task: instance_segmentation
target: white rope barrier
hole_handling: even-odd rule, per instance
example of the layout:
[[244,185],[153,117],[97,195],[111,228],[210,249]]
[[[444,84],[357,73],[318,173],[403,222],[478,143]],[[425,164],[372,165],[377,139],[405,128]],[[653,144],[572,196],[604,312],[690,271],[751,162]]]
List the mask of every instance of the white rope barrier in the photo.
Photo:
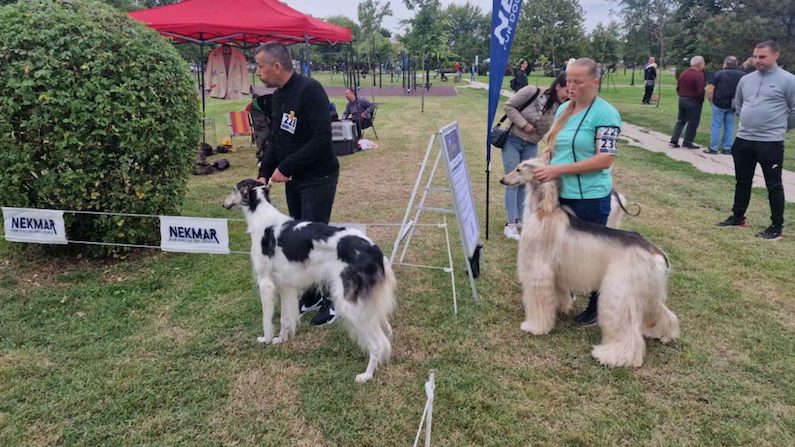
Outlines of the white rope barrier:
[[[155,246],[143,244],[136,244],[119,242],[92,241],[64,239],[61,241],[70,244],[75,244],[101,246],[113,246],[118,247],[162,250],[163,246]],[[130,217],[159,219],[164,216],[135,213],[121,213],[115,212],[93,211],[63,210],[47,210],[76,215],[81,214],[88,215]],[[391,223],[372,222],[368,223],[347,223],[341,225],[348,225],[365,227],[400,227],[399,223]],[[232,250],[228,250],[227,253],[249,255],[250,251]],[[245,222],[245,219],[235,218],[222,219],[230,222]],[[188,219],[221,219],[216,217],[210,218],[187,216]],[[0,235],[4,240],[10,240],[3,231]],[[423,226],[435,226],[438,224],[427,223],[422,224],[416,224]],[[14,242],[22,242],[15,239]],[[38,209],[29,209],[35,211]]]
[[413,447],[417,447],[418,445],[423,425],[425,425],[425,447],[431,447],[432,421],[433,406],[435,387],[435,370],[431,368],[428,381],[423,385],[426,393],[426,402],[415,439]]

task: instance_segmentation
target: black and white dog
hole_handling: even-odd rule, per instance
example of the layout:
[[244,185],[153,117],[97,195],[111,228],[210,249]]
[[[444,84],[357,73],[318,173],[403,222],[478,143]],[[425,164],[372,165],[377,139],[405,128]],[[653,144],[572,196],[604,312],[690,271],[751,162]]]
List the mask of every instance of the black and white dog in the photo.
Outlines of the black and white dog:
[[[392,330],[388,319],[395,305],[394,290],[397,283],[389,263],[378,246],[358,230],[336,227],[320,223],[294,220],[278,211],[270,202],[269,187],[249,179],[238,183],[223,205],[226,209],[242,207],[247,223],[247,231],[251,236],[251,259],[260,294],[263,314],[263,336],[257,338],[257,342],[279,344],[295,334],[299,318],[299,297],[304,290],[318,284],[327,286],[336,310],[361,348],[370,355],[366,371],[356,376],[356,381],[362,383],[371,379],[378,364],[388,360],[391,353],[390,339]],[[274,299],[277,293],[281,300],[280,332],[274,337],[273,323]]]

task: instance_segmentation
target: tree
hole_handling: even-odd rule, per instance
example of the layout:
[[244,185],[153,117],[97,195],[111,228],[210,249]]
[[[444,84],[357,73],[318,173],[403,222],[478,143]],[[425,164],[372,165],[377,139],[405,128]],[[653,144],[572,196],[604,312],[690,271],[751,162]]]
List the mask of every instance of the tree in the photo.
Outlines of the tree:
[[625,51],[623,51],[624,43],[622,40],[619,26],[615,21],[605,26],[600,22],[590,35],[590,56],[598,62],[605,63],[617,63]]
[[404,0],[406,7],[411,10],[417,9],[416,15],[410,19],[401,22],[409,26],[409,31],[403,36],[402,41],[410,53],[418,55],[424,68],[432,59],[446,59],[450,52],[447,46],[448,38],[446,30],[448,26],[446,17],[443,13],[439,0]]
[[521,58],[536,59],[543,55],[550,57],[553,63],[558,67],[570,57],[582,57],[588,47],[583,26],[584,14],[578,0],[536,0],[527,2],[523,5],[511,55],[513,59],[517,60]]
[[357,10],[360,29],[360,39],[357,48],[358,51],[367,55],[368,64],[372,64],[374,53],[381,55],[390,51],[391,46],[388,38],[383,36],[381,32],[384,17],[392,15],[391,5],[388,3],[381,4],[378,0],[363,0],[358,6]]
[[489,51],[490,15],[484,14],[480,8],[467,2],[463,5],[451,4],[444,10],[444,14],[447,18],[447,26],[446,30],[448,38],[447,44],[450,49],[452,58],[473,62],[476,54],[484,58]]

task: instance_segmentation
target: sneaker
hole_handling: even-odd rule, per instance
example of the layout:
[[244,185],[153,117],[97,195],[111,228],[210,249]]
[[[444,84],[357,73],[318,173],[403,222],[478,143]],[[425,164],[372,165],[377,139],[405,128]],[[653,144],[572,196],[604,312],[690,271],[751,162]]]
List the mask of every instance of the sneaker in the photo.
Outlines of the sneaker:
[[327,325],[332,323],[336,320],[337,316],[334,307],[333,303],[330,298],[322,299],[322,304],[319,310],[311,322],[312,325],[319,326]]
[[518,241],[520,238],[516,223],[507,223],[504,228],[504,233],[505,237]]
[[586,310],[577,316],[575,320],[577,326],[582,327],[589,327],[594,326],[598,324],[598,319],[597,306],[591,306],[589,302],[589,305]]
[[717,223],[716,226],[722,227],[731,226],[747,227],[746,221],[746,218],[741,216],[732,215],[723,221]]
[[704,148],[703,153],[715,155],[718,154],[718,151],[710,149],[705,149]]
[[681,146],[678,143],[674,142],[669,142],[669,147],[674,148],[678,148]]
[[726,149],[722,151],[722,154],[727,155],[732,155],[731,149]]
[[701,147],[691,143],[692,144],[683,144],[682,147],[689,149],[700,149]]
[[766,229],[756,234],[756,237],[767,240],[775,241],[783,239],[782,226],[771,225]]
[[[305,294],[301,299],[299,303],[299,314],[302,315],[308,312],[315,311],[321,308],[321,304],[323,303],[323,298],[321,295],[313,293],[314,294]],[[315,303],[307,303],[305,299],[313,300],[311,299],[316,299]]]

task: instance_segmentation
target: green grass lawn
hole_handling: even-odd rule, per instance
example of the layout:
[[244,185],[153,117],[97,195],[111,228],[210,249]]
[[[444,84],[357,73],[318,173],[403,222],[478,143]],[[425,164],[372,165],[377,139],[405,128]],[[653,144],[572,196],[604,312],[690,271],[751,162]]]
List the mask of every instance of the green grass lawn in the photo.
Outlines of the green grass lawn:
[[[523,315],[515,269],[516,243],[501,236],[503,213],[499,152],[495,153],[491,185],[492,238],[485,244],[485,265],[478,283],[481,301],[470,301],[461,256],[455,256],[460,313],[454,317],[446,273],[395,267],[399,283],[392,360],[364,387],[353,380],[366,361],[339,324],[317,329],[302,321],[297,336],[282,346],[258,346],[261,313],[247,255],[214,256],[137,251],[108,261],[50,257],[44,248],[0,242],[0,446],[99,445],[380,446],[411,445],[425,400],[423,385],[431,368],[436,369],[433,446],[606,445],[685,446],[779,446],[795,444],[795,303],[793,291],[795,237],[789,224],[783,242],[763,242],[752,236],[769,222],[765,190],[754,190],[747,229],[717,229],[713,224],[728,215],[732,199],[733,178],[702,173],[688,165],[638,148],[624,147],[615,164],[616,187],[643,208],[639,217],[625,218],[625,227],[639,232],[668,252],[673,270],[669,285],[669,306],[681,320],[682,337],[668,346],[650,340],[642,369],[612,369],[599,366],[590,355],[590,346],[599,342],[598,328],[575,328],[572,317],[561,319],[552,334],[534,338],[518,330]],[[479,214],[483,219],[485,195],[484,148],[486,92],[463,88],[458,98],[425,98],[425,113],[420,113],[420,98],[384,97],[378,124],[381,148],[341,158],[341,176],[332,221],[399,223],[430,134],[454,119],[461,124]],[[233,167],[212,176],[190,178],[182,215],[242,218],[221,208],[221,201],[237,180],[255,176],[254,151],[240,141],[239,151],[226,155]],[[409,261],[437,265],[446,263],[443,232],[423,228],[413,244]],[[389,253],[396,229],[371,226],[367,232]],[[210,101],[208,111],[220,123],[226,110],[240,110],[241,103]],[[232,249],[247,249],[244,224],[231,221]],[[275,187],[275,204],[284,209],[283,191]],[[795,221],[795,205],[786,207],[786,222]],[[446,204],[445,195],[436,192],[430,204]]]

